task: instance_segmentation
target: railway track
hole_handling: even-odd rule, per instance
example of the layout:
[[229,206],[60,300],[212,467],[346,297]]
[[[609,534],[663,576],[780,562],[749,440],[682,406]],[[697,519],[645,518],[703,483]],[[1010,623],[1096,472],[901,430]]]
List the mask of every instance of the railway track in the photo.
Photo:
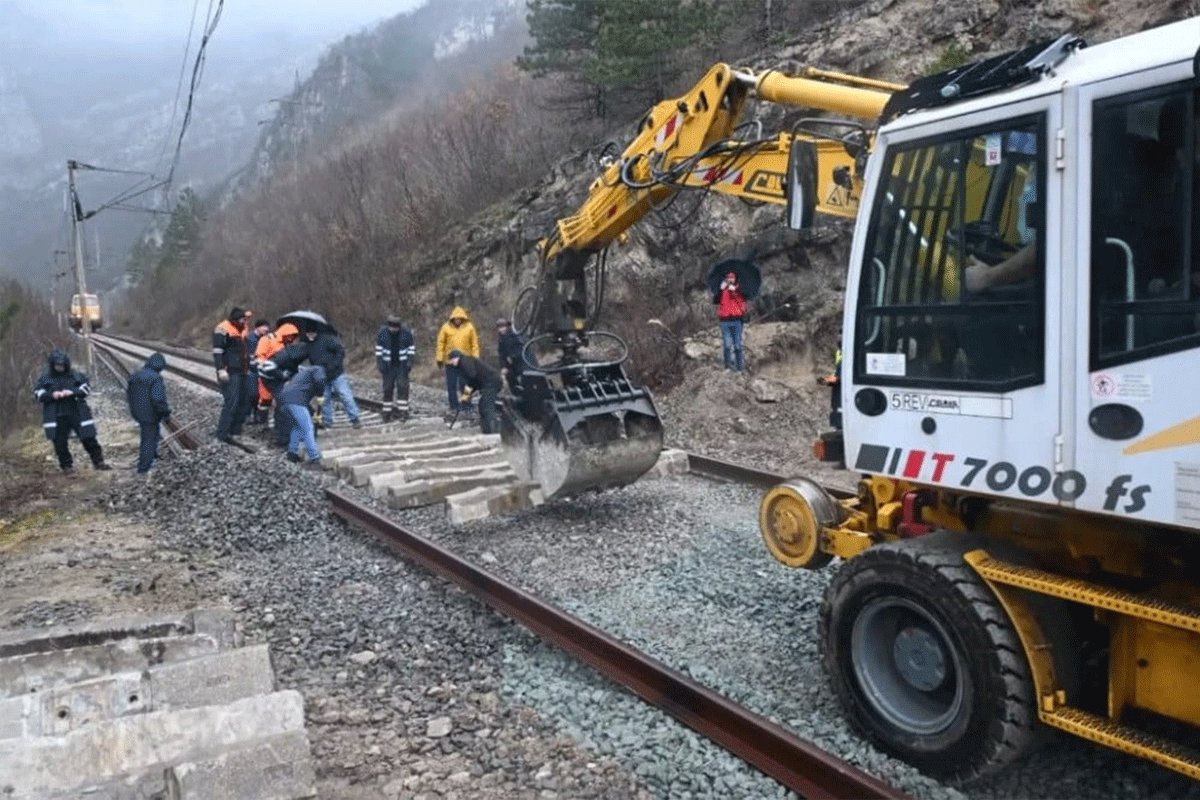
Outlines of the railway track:
[[[165,445],[174,455],[180,455],[186,451],[198,449],[202,441],[194,430],[194,424],[185,424],[173,418],[164,423],[167,433],[160,442],[160,447]],[[133,371],[119,356],[119,352],[101,344],[96,350],[102,364],[114,377],[124,390]]]
[[[525,591],[387,517],[342,490],[326,489],[326,496],[338,517],[365,531],[405,557],[465,589],[496,610],[522,625],[729,751],[805,798],[900,798],[906,796],[840,758],[813,745],[784,728],[717,693],[593,625]],[[761,487],[777,484],[783,476],[689,452],[683,458],[690,472],[712,479]],[[210,366],[195,354],[173,348],[155,348],[174,357],[173,374],[216,391]],[[367,444],[357,457],[340,455],[328,460],[341,464],[340,474],[354,482],[354,469],[384,462],[370,460],[395,451],[395,445]],[[145,344],[105,336],[96,343],[109,352],[105,360],[117,361],[115,353],[138,360],[153,350]],[[451,437],[438,420],[438,433],[460,448],[467,437]],[[179,437],[181,447],[197,447],[197,439]],[[420,435],[432,441],[433,428]],[[386,433],[387,426],[378,425],[379,433]],[[366,408],[370,398],[359,401]]]
[[[360,434],[344,430],[345,416],[335,416],[335,429],[326,433],[323,462],[342,479],[358,487],[368,487],[373,496],[397,508],[410,508],[446,501],[449,514],[457,522],[467,522],[499,513],[539,506],[542,501],[537,485],[520,481],[507,463],[494,436],[474,435],[463,429],[452,435],[438,417],[416,416],[407,424],[385,426],[380,415],[382,404],[373,398],[357,397],[366,430]],[[716,480],[741,483],[765,489],[783,482],[788,477],[698,454],[668,451],[656,469],[658,475],[688,472]],[[166,346],[160,347],[120,337],[105,335],[93,338],[111,354],[142,360],[156,350],[170,356],[167,372],[214,391],[220,391],[209,362],[197,352]],[[255,450],[249,443],[239,442],[242,449]]]

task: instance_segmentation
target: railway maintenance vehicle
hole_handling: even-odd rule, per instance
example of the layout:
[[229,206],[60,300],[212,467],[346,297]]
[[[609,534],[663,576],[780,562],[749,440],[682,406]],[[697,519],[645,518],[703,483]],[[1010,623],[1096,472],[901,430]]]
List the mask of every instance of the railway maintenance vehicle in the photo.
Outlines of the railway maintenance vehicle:
[[[680,190],[699,189],[786,204],[788,225],[804,229],[820,211],[855,219],[842,328],[841,428],[821,435],[815,453],[858,474],[856,493],[844,497],[800,476],[765,493],[758,523],[769,553],[787,566],[817,569],[839,560],[822,605],[817,636],[830,683],[852,724],[880,747],[947,781],[966,782],[1005,768],[1057,729],[1200,779],[1200,690],[1200,416],[1193,398],[1200,395],[1200,152],[1200,17],[1090,47],[1069,35],[899,85],[814,70],[799,77],[715,67],[685,96],[654,106],[626,151],[610,159],[578,213],[561,221],[543,248],[544,268],[522,323],[531,335],[524,400],[506,422],[505,441],[549,477],[551,494],[632,481],[653,463],[663,438],[650,393],[628,380],[619,357],[589,357],[608,245],[653,208]],[[738,122],[745,100],[750,98],[839,115],[799,121],[794,129],[768,137]]]

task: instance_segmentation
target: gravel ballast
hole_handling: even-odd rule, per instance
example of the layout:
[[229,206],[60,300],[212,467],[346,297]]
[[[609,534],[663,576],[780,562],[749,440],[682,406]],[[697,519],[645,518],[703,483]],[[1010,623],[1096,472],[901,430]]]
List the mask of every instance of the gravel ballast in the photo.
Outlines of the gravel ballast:
[[[385,551],[332,516],[320,490],[333,479],[302,471],[269,449],[256,456],[216,444],[178,459],[166,459],[147,480],[122,477],[100,504],[156,526],[164,550],[178,553],[192,580],[243,613],[249,639],[271,643],[281,687],[303,691],[324,797],[783,797],[789,794],[769,779],[453,588]],[[441,509],[381,511],[519,585],[525,586],[919,798],[1200,797],[1196,785],[1160,768],[1063,736],[1053,736],[1040,751],[1005,774],[962,791],[936,783],[866,744],[849,729],[818,665],[815,635],[820,598],[837,563],[819,573],[786,569],[770,559],[757,534],[757,491],[685,476],[554,502],[533,511],[452,528]],[[219,401],[213,393],[193,393],[172,381],[170,396],[178,418],[214,427]],[[418,412],[436,413],[444,400],[435,389],[415,393]],[[114,390],[105,387],[97,401],[104,416],[124,413]]]

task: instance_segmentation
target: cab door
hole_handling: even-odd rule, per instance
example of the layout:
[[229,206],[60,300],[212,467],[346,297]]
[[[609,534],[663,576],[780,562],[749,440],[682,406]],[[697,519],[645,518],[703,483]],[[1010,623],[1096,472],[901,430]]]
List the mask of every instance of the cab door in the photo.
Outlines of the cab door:
[[860,471],[946,487],[1053,503],[1073,489],[1060,476],[1060,387],[1062,375],[1060,225],[1046,223],[1061,211],[1064,164],[1058,156],[1063,103],[1055,94],[955,116],[944,110],[881,132],[867,178],[871,206],[856,234],[844,330],[852,331],[842,372],[847,467]]
[[1066,390],[1065,401],[1073,404],[1074,467],[1088,480],[1076,506],[1089,511],[1200,529],[1200,327],[1200,274],[1197,270],[1197,214],[1196,89],[1190,61],[1082,87],[1078,97],[1079,132],[1073,145],[1082,153],[1076,223],[1079,232],[1079,266],[1075,288],[1081,334],[1074,349],[1078,382]]

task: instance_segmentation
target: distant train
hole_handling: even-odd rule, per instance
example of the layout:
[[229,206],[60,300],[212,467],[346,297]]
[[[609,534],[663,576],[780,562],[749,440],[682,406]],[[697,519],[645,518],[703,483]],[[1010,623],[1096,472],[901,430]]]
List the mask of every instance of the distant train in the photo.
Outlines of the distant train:
[[[103,318],[99,299],[96,294],[86,294],[86,313],[92,330],[99,330],[103,324]],[[75,330],[81,330],[83,325],[84,304],[80,302],[81,295],[75,293],[71,299],[68,321],[69,326]]]

